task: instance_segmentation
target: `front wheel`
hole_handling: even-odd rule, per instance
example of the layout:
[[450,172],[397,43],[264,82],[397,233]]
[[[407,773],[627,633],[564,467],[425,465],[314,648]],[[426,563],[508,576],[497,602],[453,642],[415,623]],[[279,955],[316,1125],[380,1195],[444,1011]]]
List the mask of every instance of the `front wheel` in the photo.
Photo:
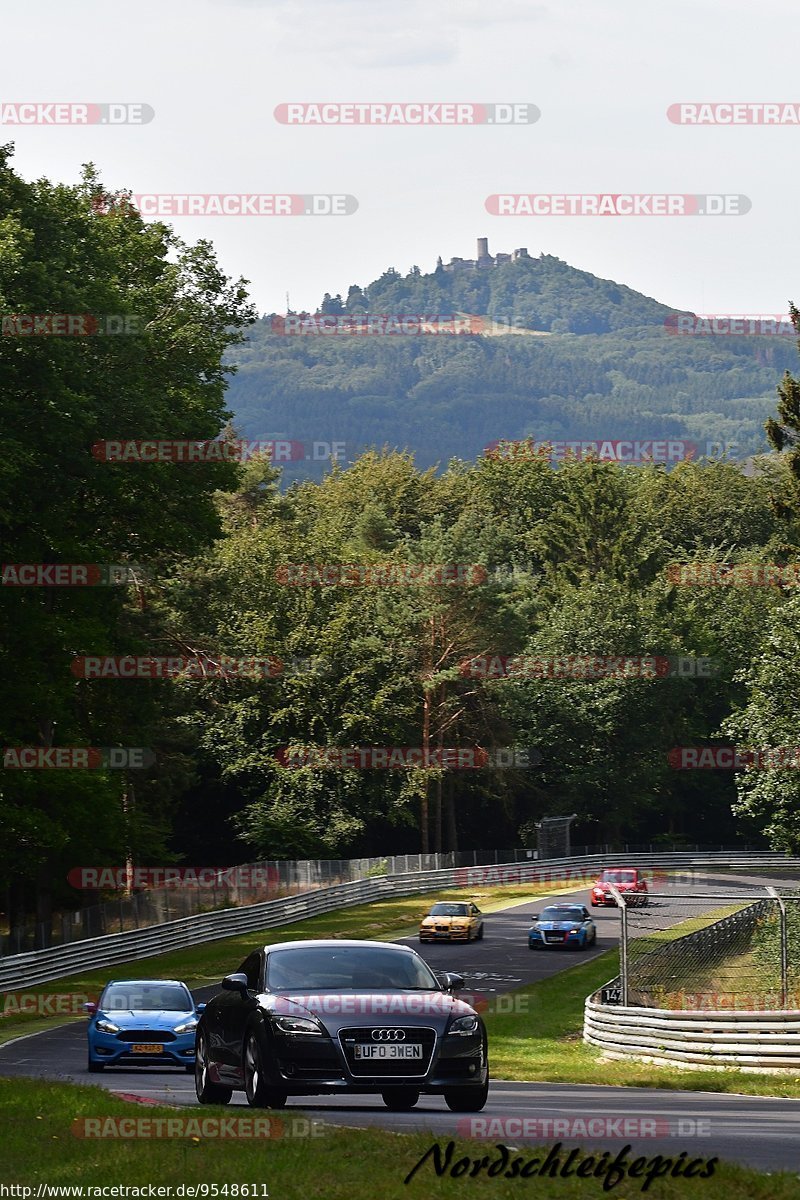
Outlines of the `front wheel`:
[[417,1104],[420,1095],[420,1091],[410,1088],[399,1088],[389,1091],[385,1091],[381,1093],[383,1101],[387,1108],[391,1111],[396,1112],[409,1111]]
[[104,1069],[105,1064],[100,1062],[94,1062],[91,1058],[87,1058],[87,1069],[89,1073],[101,1073]]
[[244,1056],[244,1070],[245,1090],[248,1104],[253,1107],[274,1109],[285,1107],[288,1093],[267,1085],[263,1068],[261,1050],[255,1030],[251,1030],[246,1037]]
[[210,1081],[208,1054],[205,1038],[202,1034],[198,1039],[194,1067],[196,1096],[200,1104],[215,1104],[226,1105],[231,1101],[233,1089]]
[[488,1077],[486,1083],[481,1087],[456,1087],[445,1090],[444,1095],[445,1102],[450,1110],[456,1112],[480,1112],[484,1107],[488,1098]]
[[484,936],[484,926],[481,922],[478,933],[478,940],[483,940]]

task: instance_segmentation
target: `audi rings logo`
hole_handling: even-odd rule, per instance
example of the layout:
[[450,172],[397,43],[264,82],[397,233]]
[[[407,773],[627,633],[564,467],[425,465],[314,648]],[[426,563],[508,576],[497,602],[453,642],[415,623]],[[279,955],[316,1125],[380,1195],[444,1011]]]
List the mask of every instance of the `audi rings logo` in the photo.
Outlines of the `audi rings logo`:
[[371,1030],[371,1036],[373,1040],[387,1042],[396,1042],[405,1040],[406,1036],[405,1030],[401,1029],[383,1028]]

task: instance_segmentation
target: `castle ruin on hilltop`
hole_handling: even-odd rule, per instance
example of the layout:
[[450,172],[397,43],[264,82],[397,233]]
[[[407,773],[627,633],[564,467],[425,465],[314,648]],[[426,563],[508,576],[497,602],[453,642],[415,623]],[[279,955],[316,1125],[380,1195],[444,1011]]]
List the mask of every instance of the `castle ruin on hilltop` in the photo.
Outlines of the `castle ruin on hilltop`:
[[464,259],[457,257],[453,257],[448,264],[444,265],[440,255],[437,260],[437,268],[449,272],[460,270],[475,270],[486,269],[522,259],[530,259],[527,248],[517,248],[511,254],[501,253],[494,256],[489,254],[488,245],[488,238],[477,238],[477,259]]

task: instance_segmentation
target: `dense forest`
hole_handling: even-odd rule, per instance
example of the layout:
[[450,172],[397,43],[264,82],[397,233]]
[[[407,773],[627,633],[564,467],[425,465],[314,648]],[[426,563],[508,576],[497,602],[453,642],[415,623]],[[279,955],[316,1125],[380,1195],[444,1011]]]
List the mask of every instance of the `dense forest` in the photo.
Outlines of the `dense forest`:
[[[764,450],[763,422],[773,408],[775,379],[795,361],[794,341],[784,336],[715,336],[676,334],[674,309],[623,286],[576,269],[554,257],[543,255],[475,271],[439,269],[425,276],[415,267],[404,277],[392,269],[364,288],[352,284],[346,297],[325,295],[318,310],[326,315],[470,313],[517,331],[495,335],[457,333],[354,336],[341,334],[281,334],[274,314],[263,317],[228,357],[238,368],[228,396],[239,430],[251,438],[283,437],[306,443],[342,441],[347,462],[368,448],[409,449],[421,467],[447,463],[451,457],[475,459],[496,439],[570,440],[674,438],[695,441],[704,453],[707,443],[735,445],[730,453],[740,458]],[[286,467],[286,478],[320,477],[323,466],[302,460]]]
[[[0,587],[4,770],[0,794],[1,853],[10,922],[66,899],[66,874],[76,865],[354,855],[518,843],[544,815],[575,812],[583,842],[671,839],[721,843],[749,840],[799,850],[800,776],[795,769],[676,769],[676,746],[794,747],[800,665],[800,604],[792,571],[766,582],[682,583],[676,563],[792,564],[800,559],[800,509],[794,445],[800,422],[800,387],[780,372],[787,351],[773,343],[759,365],[750,346],[679,342],[653,328],[537,339],[434,339],[423,344],[281,344],[243,334],[254,318],[242,283],[224,277],[208,244],[185,246],[162,223],[144,224],[134,210],[96,204],[103,186],[90,169],[77,187],[25,182],[10,168],[8,149],[0,162],[0,302],[5,313],[125,313],[137,316],[136,336],[0,338],[6,451],[0,479],[5,564],[128,564],[132,572],[119,587]],[[106,463],[91,454],[97,438],[217,438],[230,420],[224,389],[233,358],[241,363],[240,397],[269,343],[272,390],[319,414],[328,402],[331,424],[312,435],[341,434],[337,396],[373,431],[400,418],[375,379],[403,380],[407,419],[422,413],[453,438],[470,412],[465,437],[476,445],[498,433],[498,411],[517,388],[523,425],[533,364],[549,395],[595,396],[598,420],[609,375],[614,375],[621,423],[627,386],[668,394],[690,358],[714,395],[699,401],[730,415],[735,373],[741,371],[740,396],[782,387],[768,436],[777,451],[752,478],[727,461],[629,467],[594,461],[565,461],[555,470],[542,454],[454,459],[442,471],[394,449],[369,451],[318,480],[287,481],[267,457],[239,463]],[[710,662],[714,670],[583,676],[480,672],[476,659],[600,656]],[[84,678],[74,664],[85,656],[174,655],[212,664],[243,657],[279,665],[232,674],[184,671],[165,678]],[[13,770],[9,747],[147,747],[156,763],[143,770]],[[441,756],[433,766],[367,767],[303,760],[303,753],[359,748],[424,748]],[[442,754],[473,751],[473,770],[442,765]],[[347,389],[354,371],[361,371],[360,396]]]

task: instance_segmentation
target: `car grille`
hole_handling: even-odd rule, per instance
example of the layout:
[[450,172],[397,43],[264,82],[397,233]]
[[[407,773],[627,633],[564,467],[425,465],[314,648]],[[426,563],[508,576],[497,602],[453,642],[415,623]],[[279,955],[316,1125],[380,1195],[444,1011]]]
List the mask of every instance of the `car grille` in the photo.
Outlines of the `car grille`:
[[122,1030],[116,1035],[118,1039],[122,1041],[140,1044],[167,1043],[175,1040],[175,1035],[173,1032],[164,1030],[138,1029]]
[[390,1060],[363,1060],[355,1058],[354,1047],[356,1043],[376,1044],[371,1036],[374,1026],[342,1029],[339,1036],[349,1070],[353,1076],[361,1078],[369,1077],[378,1078],[424,1076],[428,1071],[435,1047],[436,1037],[434,1029],[427,1027],[404,1027],[405,1038],[398,1045],[422,1045],[422,1058]]

